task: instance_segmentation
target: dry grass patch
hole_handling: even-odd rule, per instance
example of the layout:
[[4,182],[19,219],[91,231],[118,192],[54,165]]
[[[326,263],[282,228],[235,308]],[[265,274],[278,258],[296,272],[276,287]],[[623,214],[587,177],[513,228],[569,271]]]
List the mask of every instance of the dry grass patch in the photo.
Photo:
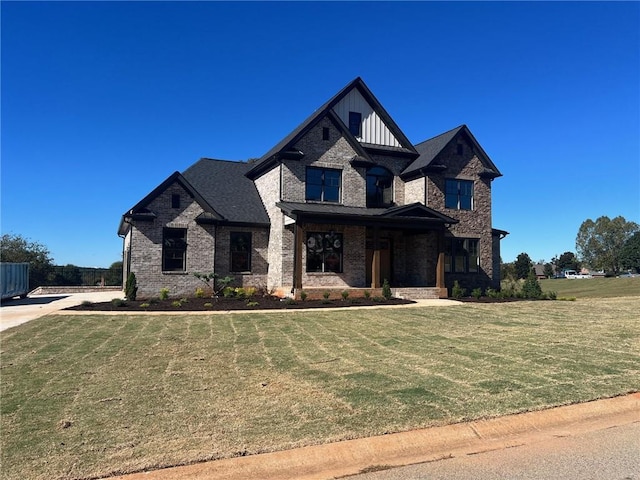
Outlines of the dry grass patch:
[[632,297],[570,302],[521,302],[495,305],[469,304],[453,307],[309,312],[196,316],[51,316],[2,332],[2,475],[8,479],[83,478],[275,450],[500,415],[618,395],[640,389],[640,322],[637,315],[640,297]]

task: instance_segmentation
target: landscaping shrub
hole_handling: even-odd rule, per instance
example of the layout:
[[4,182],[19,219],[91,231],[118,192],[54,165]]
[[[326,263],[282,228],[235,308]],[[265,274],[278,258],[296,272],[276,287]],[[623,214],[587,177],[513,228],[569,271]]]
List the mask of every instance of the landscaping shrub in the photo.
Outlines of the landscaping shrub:
[[196,287],[195,296],[197,298],[204,298],[204,289],[203,289],[199,287],[197,289]]
[[473,298],[479,299],[482,295],[482,289],[480,288],[477,288],[473,289],[471,294]]
[[528,275],[523,285],[521,290],[522,298],[531,299],[540,299],[542,296],[542,290],[537,278],[533,270],[531,270]]
[[452,288],[452,297],[457,299],[461,298],[465,295],[466,291],[465,289],[461,287],[458,281],[456,279]]
[[384,279],[382,289],[382,294],[385,299],[388,300],[392,298],[392,294],[391,289],[389,283],[387,279]]
[[135,273],[131,272],[128,276],[125,285],[125,296],[128,300],[135,301],[136,299],[138,287],[136,278]]
[[308,295],[306,291],[302,290],[300,293],[300,297],[302,301],[305,301]]
[[118,298],[114,298],[113,300],[112,298],[111,304],[115,307],[124,307],[126,304],[125,300]]
[[160,300],[167,300],[169,297],[169,289],[167,288],[161,288],[159,296]]
[[347,300],[348,296],[349,296],[349,292],[346,290],[345,290],[341,292],[341,296],[343,301]]
[[369,290],[365,290],[363,293],[365,299],[369,299],[371,296],[371,292]]

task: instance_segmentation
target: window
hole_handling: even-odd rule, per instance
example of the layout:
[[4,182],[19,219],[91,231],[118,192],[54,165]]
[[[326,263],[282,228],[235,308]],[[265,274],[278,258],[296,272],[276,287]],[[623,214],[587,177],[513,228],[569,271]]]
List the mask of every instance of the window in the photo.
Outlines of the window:
[[329,202],[340,202],[341,175],[341,171],[332,169],[308,167],[306,171],[306,192],[305,196],[306,200]]
[[343,239],[342,234],[333,232],[311,232],[307,234],[307,272],[334,272],[338,273],[342,272],[342,266],[343,257],[342,253]]
[[327,127],[323,127],[322,130],[322,139],[325,140],[329,140],[329,128]]
[[445,238],[445,272],[454,273],[478,273],[479,269],[479,239]]
[[393,174],[387,169],[383,167],[374,167],[367,170],[366,181],[366,201],[367,207],[381,207],[390,206],[393,202]]
[[354,136],[359,137],[361,136],[361,132],[362,114],[358,112],[349,112],[349,130]]
[[445,182],[445,207],[448,208],[463,210],[472,210],[473,206],[473,182],[468,180],[447,179]]
[[171,207],[174,208],[180,208],[180,195],[178,194],[172,194],[171,197]]
[[462,143],[458,143],[457,146],[457,155],[463,155],[464,151],[464,148]]
[[163,257],[162,271],[185,271],[186,267],[186,254],[187,244],[186,240],[187,230],[179,228],[163,228]]
[[251,232],[230,232],[230,272],[249,272],[251,269]]

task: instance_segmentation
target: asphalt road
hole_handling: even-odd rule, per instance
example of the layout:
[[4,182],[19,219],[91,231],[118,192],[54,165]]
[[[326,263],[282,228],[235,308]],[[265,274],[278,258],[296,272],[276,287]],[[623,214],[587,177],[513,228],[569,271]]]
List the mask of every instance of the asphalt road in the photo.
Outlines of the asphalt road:
[[356,480],[439,480],[443,479],[470,480],[543,480],[551,479],[574,480],[640,480],[640,418],[638,422],[572,436],[558,437],[541,442],[487,452],[364,474],[348,477]]

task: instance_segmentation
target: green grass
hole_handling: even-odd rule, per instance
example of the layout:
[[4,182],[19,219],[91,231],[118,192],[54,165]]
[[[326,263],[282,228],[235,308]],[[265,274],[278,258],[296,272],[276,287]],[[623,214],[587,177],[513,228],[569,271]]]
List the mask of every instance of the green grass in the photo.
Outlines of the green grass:
[[640,296],[640,277],[624,278],[613,278],[571,279],[548,279],[539,281],[543,291],[556,291],[559,297],[594,298],[607,298],[623,296]]
[[640,296],[560,302],[523,302],[422,308],[196,316],[49,316],[3,332],[1,374],[2,474],[5,479],[84,478],[282,449],[501,415],[619,395],[640,389]]

